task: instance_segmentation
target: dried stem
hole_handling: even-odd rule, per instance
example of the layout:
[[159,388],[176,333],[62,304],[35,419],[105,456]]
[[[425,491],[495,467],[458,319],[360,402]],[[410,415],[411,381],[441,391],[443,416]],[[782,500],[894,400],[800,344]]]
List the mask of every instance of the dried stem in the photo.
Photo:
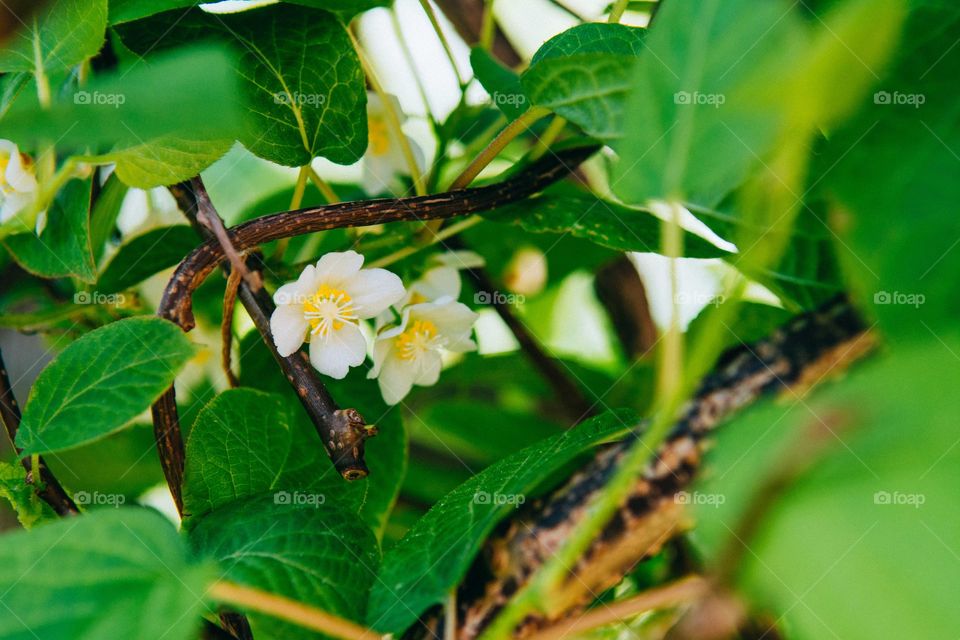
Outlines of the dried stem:
[[[43,500],[59,515],[63,516],[79,514],[79,509],[47,466],[41,456],[28,456],[21,458],[21,463],[26,471],[27,481],[33,484],[36,495]],[[0,419],[19,457],[21,450],[14,443],[21,419],[21,413],[13,392],[8,373],[0,352]],[[34,469],[33,462],[35,458],[38,469]]]

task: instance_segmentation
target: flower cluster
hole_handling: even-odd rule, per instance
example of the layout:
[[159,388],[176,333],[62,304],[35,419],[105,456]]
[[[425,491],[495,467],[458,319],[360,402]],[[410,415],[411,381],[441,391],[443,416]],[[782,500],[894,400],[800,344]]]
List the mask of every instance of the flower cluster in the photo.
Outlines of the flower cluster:
[[277,307],[271,318],[271,329],[278,352],[283,356],[290,356],[308,341],[310,362],[321,373],[339,379],[364,362],[368,350],[363,328],[364,320],[375,320],[377,329],[372,344],[373,366],[367,377],[378,379],[382,395],[388,404],[396,404],[409,393],[413,385],[429,386],[437,382],[442,366],[442,352],[465,352],[477,348],[470,335],[478,315],[457,300],[461,288],[457,267],[475,266],[477,258],[470,254],[449,254],[443,257],[417,281],[406,290],[399,277],[383,268],[362,269],[363,256],[353,251],[327,253],[315,265],[308,265],[297,280],[279,287],[274,296]]

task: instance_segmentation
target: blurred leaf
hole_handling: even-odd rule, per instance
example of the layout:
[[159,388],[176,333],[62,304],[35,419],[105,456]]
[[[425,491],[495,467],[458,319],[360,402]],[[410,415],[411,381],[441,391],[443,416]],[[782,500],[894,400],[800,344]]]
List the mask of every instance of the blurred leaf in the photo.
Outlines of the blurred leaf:
[[521,78],[523,89],[534,104],[548,108],[580,126],[589,134],[605,141],[619,138],[623,133],[623,119],[626,100],[637,58],[643,48],[645,30],[617,24],[589,23],[573,27],[549,40],[537,52]]
[[378,578],[371,590],[367,623],[379,631],[400,633],[429,607],[444,600],[452,587],[462,579],[483,541],[497,523],[511,512],[547,476],[593,446],[626,435],[635,417],[628,412],[608,413],[583,423],[572,429],[519,452],[485,469],[442,499],[410,530],[406,536],[386,553]]
[[893,338],[929,338],[930,333],[954,327],[960,307],[955,285],[960,269],[960,254],[955,245],[960,233],[960,219],[952,212],[960,196],[960,182],[948,178],[960,169],[960,103],[956,99],[956,78],[960,68],[960,48],[955,46],[960,22],[960,7],[953,3],[915,0],[903,37],[904,45],[891,71],[879,84],[877,93],[863,104],[859,114],[832,138],[815,170],[824,190],[837,200],[831,221],[842,238],[839,252],[851,285],[876,316],[885,332]]
[[168,186],[188,179],[198,174],[219,159],[229,150],[233,143],[230,139],[213,140],[164,137],[131,147],[121,148],[105,154],[103,158],[116,164],[115,170],[120,179],[129,186],[144,189],[160,186]]
[[521,85],[520,78],[516,72],[504,66],[498,61],[486,50],[478,46],[471,48],[470,59],[471,66],[477,80],[490,95],[494,105],[512,120],[520,116],[529,108],[528,101]]
[[21,92],[29,83],[31,79],[31,75],[26,72],[13,72],[5,74],[0,77],[0,118],[1,120]]
[[175,225],[153,229],[128,240],[101,270],[97,283],[98,294],[111,294],[127,289],[160,271],[176,265],[200,243],[197,233],[188,225]]
[[5,608],[10,615],[0,616],[0,639],[99,640],[105,638],[138,638],[146,640],[188,640],[196,637],[201,614],[206,611],[199,596],[214,577],[209,567],[190,565],[186,550],[173,525],[157,512],[139,508],[106,509],[49,524],[32,531],[5,534],[0,549],[0,588],[4,593]]
[[[366,441],[365,456],[370,472],[366,478],[349,482],[343,479],[330,462],[316,430],[295,394],[256,331],[252,331],[241,341],[240,384],[281,395],[289,412],[292,451],[285,483],[337,497],[343,502],[350,505],[380,538],[406,472],[407,454],[407,438],[398,407],[387,407],[383,402],[375,381],[367,380],[363,371],[354,368],[343,380],[325,379],[324,384],[340,406],[356,408],[370,424],[378,427],[378,436]],[[261,437],[267,437],[266,431],[261,431]]]
[[95,76],[84,88],[54,103],[50,110],[40,110],[35,96],[22,96],[0,120],[4,136],[29,148],[39,140],[56,140],[59,149],[70,147],[84,149],[97,144],[134,146],[161,136],[204,139],[240,136],[244,128],[242,105],[237,102],[239,81],[227,49],[220,46],[200,45],[157,56],[121,72]]
[[0,49],[0,72],[21,71],[35,73],[39,64],[45,71],[63,71],[97,54],[104,41],[107,22],[107,0],[56,0],[28,24],[21,27]]
[[37,496],[33,485],[27,483],[26,472],[22,466],[4,462],[0,462],[0,498],[7,500],[16,513],[19,523],[26,529],[30,529],[39,522],[56,519],[57,515],[47,504]]
[[955,518],[955,489],[960,481],[960,454],[954,417],[960,409],[956,396],[941,392],[960,383],[960,372],[955,355],[960,345],[929,341],[927,345],[886,355],[808,400],[784,405],[767,404],[735,419],[721,430],[708,462],[711,473],[698,489],[705,495],[724,499],[699,500],[697,538],[715,558],[757,498],[758,484],[778,474],[812,438],[823,438],[828,451],[779,497],[750,544],[739,573],[742,586],[759,605],[782,614],[796,638],[945,637],[960,627],[960,617],[953,606],[952,587],[956,579],[960,537]]
[[683,199],[709,206],[715,205],[721,197],[744,180],[749,170],[770,150],[785,116],[761,94],[797,51],[802,26],[788,5],[778,1],[757,3],[750,0],[676,0],[662,5],[636,65],[623,71],[634,89],[628,101],[624,139],[616,146],[620,156],[613,183],[616,191],[626,202],[641,203],[651,199]]
[[367,145],[366,92],[361,65],[343,25],[333,14],[320,10],[288,5],[273,5],[232,14],[213,15],[196,8],[185,12],[173,11],[119,27],[125,45],[141,55],[201,40],[225,41],[236,45],[239,55],[235,62],[238,72],[244,79],[243,92],[248,102],[251,127],[239,140],[257,156],[288,166],[303,166],[319,155],[341,164],[350,164],[362,156]]
[[[363,619],[367,594],[379,563],[379,552],[375,538],[366,526],[332,496],[299,494],[317,502],[297,504],[292,493],[286,503],[270,494],[251,499],[236,501],[204,516],[189,533],[189,540],[198,555],[220,561],[224,579],[257,588],[311,605],[338,616],[358,621]],[[323,637],[299,627],[259,613],[250,613],[249,617],[255,637],[297,639]]]
[[[521,202],[496,209],[482,215],[492,221],[512,223],[532,233],[567,234],[590,241],[613,250],[660,253],[661,220],[648,211],[628,207],[618,203],[601,199],[588,192],[561,187],[551,189]],[[686,257],[711,258],[729,256],[728,252],[691,233],[684,233],[684,252]]]
[[90,238],[90,216],[91,180],[74,180],[68,182],[55,198],[47,214],[47,222],[39,237],[32,231],[9,236],[3,241],[16,261],[29,272],[44,278],[74,276],[85,282],[94,282],[95,270]]
[[123,427],[152,404],[171,383],[179,371],[194,353],[194,348],[182,331],[173,323],[154,317],[137,317],[114,322],[84,335],[66,348],[40,373],[31,391],[17,436],[17,444],[28,454],[63,450],[100,438]]

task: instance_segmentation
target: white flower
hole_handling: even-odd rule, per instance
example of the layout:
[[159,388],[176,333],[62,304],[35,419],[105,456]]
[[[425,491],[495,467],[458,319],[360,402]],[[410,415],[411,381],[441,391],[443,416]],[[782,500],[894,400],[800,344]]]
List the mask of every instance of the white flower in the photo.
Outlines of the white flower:
[[34,167],[30,157],[20,153],[18,146],[9,140],[0,139],[0,223],[4,223],[11,219],[25,207],[33,201],[38,186],[34,171]]
[[[366,192],[373,195],[387,191],[396,175],[409,175],[409,168],[400,144],[389,122],[387,108],[377,94],[368,91],[367,113],[368,121],[368,146],[362,161],[363,173],[363,186]],[[418,166],[422,169],[425,163],[420,148],[410,137],[406,136]],[[395,96],[387,94],[390,104],[403,124],[405,117]]]
[[405,308],[399,326],[391,327],[380,332],[374,345],[373,354],[374,367],[368,374],[368,378],[378,377],[379,386],[385,401],[392,406],[397,403],[409,393],[413,385],[430,386],[437,382],[442,366],[441,351],[464,352],[475,350],[477,346],[471,337],[472,327],[478,316],[465,305],[449,298],[444,298],[438,301],[411,305]]
[[291,356],[307,339],[310,343],[309,352],[311,364],[321,373],[339,379],[344,377],[350,367],[361,365],[366,355],[366,342],[358,325],[359,320],[373,318],[401,299],[405,293],[400,277],[383,269],[361,269],[364,257],[353,251],[327,253],[315,265],[307,265],[296,282],[285,284],[276,291],[274,300],[278,306],[271,318],[271,329],[278,352],[283,356]]

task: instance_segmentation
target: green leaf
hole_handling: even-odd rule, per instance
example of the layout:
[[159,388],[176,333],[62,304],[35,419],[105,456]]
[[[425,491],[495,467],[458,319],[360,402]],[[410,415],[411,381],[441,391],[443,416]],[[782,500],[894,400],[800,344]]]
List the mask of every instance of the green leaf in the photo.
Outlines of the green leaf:
[[[368,591],[375,577],[379,559],[377,543],[370,530],[332,495],[316,494],[287,494],[288,501],[271,494],[236,502],[208,514],[189,532],[189,539],[198,556],[214,558],[221,563],[225,579],[300,601],[336,615],[356,621],[362,620]],[[249,617],[255,637],[299,639],[320,637],[298,627],[261,614],[251,613]]]
[[0,461],[0,498],[7,500],[16,513],[19,523],[26,529],[30,529],[39,522],[56,519],[57,515],[46,503],[37,496],[33,486],[27,482],[25,469],[21,466]]
[[288,166],[303,166],[319,155],[341,164],[350,164],[362,156],[367,145],[366,96],[363,71],[345,28],[335,15],[322,10],[279,4],[234,14],[212,15],[197,9],[171,12],[122,26],[119,31],[125,44],[140,55],[189,42],[211,39],[233,43],[240,52],[235,64],[244,80],[243,91],[248,102],[251,129],[239,140],[257,156]]
[[634,88],[628,102],[624,138],[616,147],[620,155],[613,183],[617,192],[625,201],[638,203],[653,199],[682,199],[713,207],[720,198],[740,183],[769,150],[786,118],[762,93],[772,74],[783,73],[803,34],[798,18],[787,4],[777,1],[757,3],[749,0],[678,0],[662,4],[637,64],[627,72]]
[[589,448],[624,436],[635,423],[635,417],[629,412],[608,413],[583,423],[571,430],[514,454],[479,473],[438,502],[385,556],[378,578],[371,592],[366,624],[379,631],[400,633],[427,608],[444,600],[450,589],[462,579],[483,541],[497,523],[533,492],[539,483]]
[[102,46],[107,22],[107,0],[58,0],[49,5],[39,16],[22,26],[0,50],[0,72],[21,71],[35,73],[39,67],[45,71],[64,71],[96,54]]
[[101,294],[112,294],[129,288],[158,272],[177,264],[200,243],[195,231],[187,225],[172,225],[174,226],[156,228],[134,237],[123,244],[102,270],[97,282],[97,291]]
[[521,78],[523,89],[534,104],[548,108],[580,126],[589,134],[607,142],[622,136],[625,104],[637,58],[643,48],[645,30],[617,24],[588,23],[576,26],[552,38],[539,49]]
[[[309,490],[340,497],[343,502],[350,505],[380,538],[383,533],[387,518],[396,499],[405,473],[407,461],[407,437],[398,407],[389,407],[384,404],[375,381],[367,380],[363,371],[354,368],[343,380],[328,379],[323,382],[330,393],[342,407],[355,407],[367,421],[378,428],[377,436],[366,441],[365,456],[370,472],[366,478],[349,482],[343,479],[330,462],[315,428],[289,384],[281,373],[258,333],[252,331],[241,343],[240,382],[244,385],[281,395],[289,412],[292,451],[281,479],[287,488]],[[258,441],[253,439],[250,446],[256,449]],[[266,437],[265,430],[259,437]]]
[[518,74],[504,66],[498,61],[484,48],[476,46],[471,49],[470,61],[475,77],[490,95],[494,105],[512,120],[523,114],[529,107],[527,98],[523,91]]
[[191,565],[184,546],[172,524],[157,512],[139,508],[107,509],[45,525],[33,531],[5,534],[0,549],[0,592],[4,593],[4,615],[0,617],[0,638],[7,640],[100,640],[104,638],[137,638],[145,640],[187,640],[196,637],[201,614],[205,612],[200,596],[214,576],[210,567]]
[[960,268],[960,253],[954,244],[960,233],[960,220],[952,212],[960,196],[960,183],[950,178],[960,165],[960,104],[956,99],[956,78],[960,68],[960,48],[954,46],[960,23],[960,8],[952,3],[917,1],[906,24],[902,47],[890,73],[879,82],[876,94],[864,101],[857,116],[833,136],[814,171],[824,191],[835,199],[833,220],[841,240],[838,251],[850,283],[890,337],[906,339],[929,338],[930,334],[954,327],[960,306],[954,287]]
[[16,442],[26,455],[67,449],[102,437],[121,428],[150,406],[166,389],[194,352],[194,348],[180,329],[171,322],[153,317],[137,317],[114,322],[84,335],[64,349],[41,373],[34,384],[24,411]]
[[[188,7],[200,4],[199,0],[110,0],[109,24],[114,25],[144,18],[172,9]],[[314,8],[325,9],[336,13],[344,18],[349,18],[356,14],[375,7],[388,6],[392,4],[392,0],[287,0],[288,2]]]
[[289,474],[287,463],[294,463],[303,444],[299,442],[294,449],[289,414],[281,396],[243,388],[228,390],[218,395],[199,412],[186,443],[186,464],[183,487],[184,513],[193,523],[199,517],[230,502],[270,491],[304,489],[308,486],[288,486],[283,477]]
[[[602,246],[621,251],[629,251],[661,253],[660,244],[661,220],[648,211],[625,206],[618,203],[601,199],[589,193],[566,188],[549,189],[523,202],[499,208],[483,215],[490,220],[518,225],[526,231],[534,233],[565,234],[591,241]],[[685,233],[684,244],[685,257],[712,258],[728,256],[728,252],[691,233]]]
[[116,221],[129,188],[120,181],[116,174],[112,173],[103,185],[91,211],[90,220],[90,227],[91,245],[95,261],[99,263],[102,256],[107,242],[116,227]]
[[2,118],[3,136],[30,148],[40,140],[56,140],[58,150],[72,147],[83,151],[96,144],[133,146],[164,136],[203,140],[239,137],[245,128],[243,107],[238,102],[239,80],[232,63],[232,52],[223,46],[198,45],[154,57],[147,63],[139,63],[126,70],[94,77],[83,89],[57,96],[50,110],[41,110],[35,96],[26,95],[17,100]]
[[822,438],[826,451],[791,485],[782,490],[773,509],[768,511],[746,553],[738,575],[741,588],[762,607],[782,616],[793,637],[803,640],[825,638],[944,637],[960,627],[960,615],[954,607],[951,588],[956,579],[959,538],[954,508],[956,487],[960,481],[960,447],[956,447],[956,415],[960,408],[956,395],[942,393],[960,383],[960,373],[954,354],[960,345],[931,339],[924,345],[897,350],[870,363],[844,381],[802,402],[761,406],[723,427],[708,459],[710,473],[698,489],[703,495],[723,499],[699,500],[697,538],[711,557],[717,557],[757,498],[758,485],[790,463],[811,439]]
[[160,186],[168,186],[193,177],[221,158],[232,147],[233,141],[228,139],[214,140],[164,137],[130,147],[120,148],[106,154],[102,157],[117,164],[115,170],[120,179],[129,186],[144,189]]
[[3,241],[16,261],[29,272],[44,278],[74,276],[85,282],[93,282],[96,277],[90,238],[90,202],[92,180],[74,180],[68,182],[55,198],[47,214],[47,222],[39,237],[32,231],[9,236]]

